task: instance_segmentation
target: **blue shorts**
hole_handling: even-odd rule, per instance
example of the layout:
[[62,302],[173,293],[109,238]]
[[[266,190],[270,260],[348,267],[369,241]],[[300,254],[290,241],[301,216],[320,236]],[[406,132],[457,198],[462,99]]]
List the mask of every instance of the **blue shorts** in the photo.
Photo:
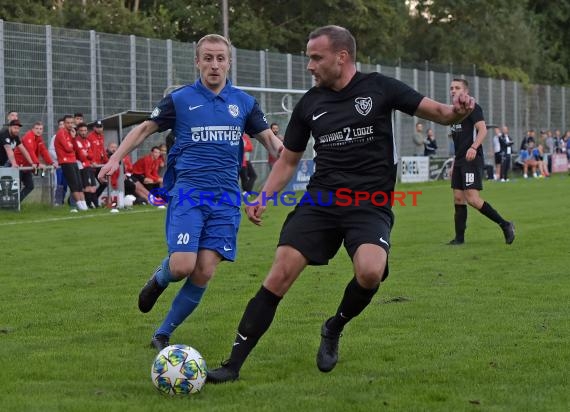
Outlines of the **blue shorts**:
[[169,254],[176,252],[197,252],[202,249],[213,250],[220,254],[224,260],[234,261],[237,249],[237,237],[241,216],[240,208],[235,206],[219,204],[211,205],[193,205],[189,202],[179,202],[175,196],[169,200],[165,225],[168,250]]

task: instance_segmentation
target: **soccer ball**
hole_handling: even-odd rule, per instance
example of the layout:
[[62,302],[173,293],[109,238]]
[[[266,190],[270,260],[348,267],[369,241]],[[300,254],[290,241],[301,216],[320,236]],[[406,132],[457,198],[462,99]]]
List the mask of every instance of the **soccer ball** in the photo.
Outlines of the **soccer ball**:
[[177,344],[168,346],[159,352],[154,361],[151,368],[151,378],[154,385],[161,393],[172,395],[187,395],[199,392],[205,383],[207,372],[206,364],[201,354],[195,349],[186,345]]

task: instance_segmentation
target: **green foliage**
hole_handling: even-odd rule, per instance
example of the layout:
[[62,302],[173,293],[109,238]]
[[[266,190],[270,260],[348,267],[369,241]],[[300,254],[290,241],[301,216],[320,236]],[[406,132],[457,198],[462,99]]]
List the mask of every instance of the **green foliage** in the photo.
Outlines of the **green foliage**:
[[63,27],[90,30],[97,30],[101,32],[121,34],[131,34],[146,37],[153,37],[155,34],[152,26],[147,18],[142,14],[130,12],[124,5],[122,0],[92,0],[86,1],[84,7],[81,2],[75,1],[69,2],[65,2],[63,8],[60,13],[56,13],[52,18],[52,24]]
[[[304,53],[308,33],[317,27],[329,24],[337,24],[349,28],[357,39],[358,60],[366,63],[429,62],[431,67],[452,64],[456,67],[485,67],[485,73],[498,72],[506,78],[521,79],[528,77],[531,82],[566,83],[570,82],[570,31],[567,27],[570,16],[570,3],[539,0],[417,0],[412,13],[406,1],[399,0],[330,0],[318,1],[296,0],[243,0],[229,2],[229,36],[236,47],[254,50],[262,49],[295,54]],[[81,29],[93,29],[103,32],[165,38],[188,42],[196,41],[205,34],[214,32],[223,33],[221,0],[171,0],[164,2],[153,0],[140,0],[138,10],[134,12],[136,0],[42,0],[0,0],[0,18],[11,21],[62,26]]]
[[407,43],[407,50],[411,51],[410,58],[438,63],[453,62],[454,65],[468,65],[504,67],[533,78],[539,66],[539,48],[532,22],[524,8],[526,4],[517,0],[506,0],[498,2],[442,0],[420,0],[416,8],[417,14],[413,19],[415,28]]
[[[22,213],[0,210],[1,285],[0,348],[0,403],[2,411],[84,411],[131,412],[172,410],[253,411],[567,411],[570,400],[567,384],[570,353],[568,330],[568,308],[570,284],[567,267],[567,227],[562,215],[552,212],[567,210],[568,175],[545,179],[513,180],[507,184],[488,182],[483,197],[517,225],[517,238],[512,246],[505,245],[500,229],[479,213],[470,208],[466,244],[458,248],[445,245],[453,233],[453,208],[448,181],[398,186],[398,190],[420,190],[417,207],[396,207],[389,277],[366,310],[347,326],[341,339],[339,364],[331,374],[320,373],[314,364],[321,322],[335,310],[353,270],[343,248],[328,266],[307,268],[281,303],[274,322],[250,356],[237,383],[207,387],[195,397],[174,399],[160,395],[150,382],[150,366],[155,354],[148,346],[153,329],[160,323],[181,284],[172,284],[149,314],[140,314],[135,306],[138,292],[165,253],[163,222],[164,211],[142,206],[116,214],[100,210],[71,215],[66,208],[50,209],[24,203]],[[280,227],[290,208],[269,206],[262,228],[242,221],[237,262],[221,264],[198,310],[174,333],[172,341],[197,347],[211,369],[229,354],[235,330],[247,302],[258,289],[269,268]]]
[[0,0],[0,19],[8,21],[12,21],[24,23],[37,24],[45,24],[49,21],[51,1],[20,0],[19,1],[7,0]]
[[502,79],[520,82],[525,86],[530,86],[530,79],[527,73],[525,73],[522,69],[518,68],[514,68],[498,65],[492,65],[488,63],[484,63],[480,68],[484,76],[493,78],[498,79]]

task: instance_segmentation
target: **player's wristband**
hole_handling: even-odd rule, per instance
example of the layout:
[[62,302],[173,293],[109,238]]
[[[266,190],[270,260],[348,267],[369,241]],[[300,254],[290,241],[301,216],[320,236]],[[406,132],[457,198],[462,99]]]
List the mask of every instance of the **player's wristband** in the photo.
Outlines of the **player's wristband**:
[[476,152],[477,150],[477,148],[473,146],[470,147],[470,148],[475,150]]

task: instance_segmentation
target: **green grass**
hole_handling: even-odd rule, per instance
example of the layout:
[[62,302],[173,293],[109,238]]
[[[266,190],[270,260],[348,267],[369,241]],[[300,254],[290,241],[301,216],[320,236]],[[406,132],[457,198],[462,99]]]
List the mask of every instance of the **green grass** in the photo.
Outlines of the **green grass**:
[[[141,411],[194,410],[217,411],[373,411],[568,411],[570,407],[569,372],[570,358],[570,277],[568,273],[568,175],[542,180],[518,180],[505,184],[488,182],[482,194],[502,215],[515,221],[518,233],[514,245],[506,246],[499,228],[470,208],[465,246],[455,247],[444,245],[453,235],[453,199],[447,182],[399,186],[399,190],[422,190],[417,207],[395,207],[396,221],[392,236],[391,275],[364,313],[347,326],[341,342],[339,363],[334,371],[324,375],[316,369],[315,360],[321,322],[333,313],[352,274],[351,263],[342,249],[329,266],[307,269],[281,303],[274,322],[242,369],[241,380],[233,384],[205,387],[201,394],[187,398],[167,398],[156,392],[150,380],[150,366],[155,354],[147,346],[153,331],[169,307],[178,285],[171,286],[148,315],[139,314],[136,303],[139,290],[165,253],[163,229],[164,212],[147,206],[113,215],[103,209],[70,216],[68,209],[54,209],[25,204],[21,213],[0,211],[0,244],[3,255],[0,266],[0,411]],[[195,346],[213,368],[228,355],[243,308],[259,287],[271,263],[280,227],[289,208],[269,207],[261,228],[242,220],[237,263],[222,263],[200,307],[177,331],[171,341]]]

